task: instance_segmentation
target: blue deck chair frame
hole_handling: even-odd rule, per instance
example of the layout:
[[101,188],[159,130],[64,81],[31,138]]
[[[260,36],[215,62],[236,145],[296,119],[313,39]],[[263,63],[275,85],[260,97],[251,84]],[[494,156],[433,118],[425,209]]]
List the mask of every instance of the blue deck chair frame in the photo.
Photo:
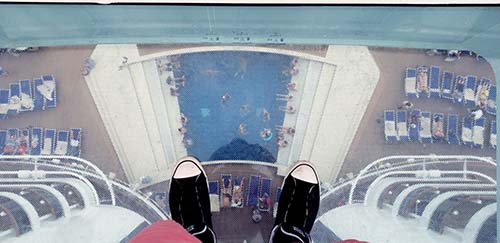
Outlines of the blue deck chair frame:
[[483,117],[480,118],[474,121],[473,132],[473,137],[472,135],[473,141],[472,147],[478,149],[480,149],[484,147],[484,135],[486,123],[486,119]]
[[408,128],[407,115],[407,111],[403,110],[399,110],[401,111],[397,111],[397,117],[396,115],[397,122],[397,126],[398,140],[401,141],[409,141]]
[[421,114],[421,119],[419,119],[420,126],[419,133],[420,142],[424,144],[429,144],[433,142],[432,135],[432,117],[431,112],[425,111],[424,110]]
[[[272,198],[271,190],[272,180],[269,178],[262,178],[261,183],[259,195],[260,195],[259,198],[263,198],[265,195],[266,193],[269,198]],[[263,208],[259,207],[259,210],[262,211],[266,211],[266,212],[270,211],[272,205],[266,205],[268,206],[267,208]]]
[[[32,89],[30,80],[21,80],[20,82],[19,80],[20,88],[20,92],[28,97],[30,98],[28,99],[33,99]],[[21,107],[20,111],[23,112],[31,111],[35,108],[33,106],[27,107],[21,105]],[[23,100],[23,96],[21,96],[21,100]],[[23,101],[22,104],[26,102],[24,101]]]
[[3,150],[7,139],[7,131],[5,130],[0,130],[0,154],[3,154]]
[[466,146],[471,147],[473,146],[472,137],[472,130],[474,125],[474,121],[472,118],[468,117],[464,117],[462,121],[462,144],[464,144]]
[[57,135],[55,147],[54,152],[55,155],[66,155],[68,152],[68,147],[70,132],[67,130],[59,130],[58,132],[57,130]]
[[8,115],[14,115],[19,113],[20,111],[20,103],[18,104],[11,103],[15,100],[19,100],[20,102],[20,87],[19,83],[10,83],[9,86],[10,93],[9,94],[9,106]]
[[438,66],[432,66],[430,70],[430,79],[429,83],[430,97],[435,98],[439,98],[441,97],[440,82],[440,67]]
[[33,80],[34,86],[33,93],[34,111],[40,111],[45,110],[45,100],[44,96],[40,93],[36,87],[37,87],[44,84],[41,78],[38,78]]
[[384,113],[384,129],[385,139],[388,143],[392,143],[398,141],[397,133],[396,128],[396,118],[395,111],[393,110],[385,110]]
[[449,144],[460,145],[461,143],[459,136],[459,118],[457,114],[450,114],[448,115],[447,124],[446,139]]
[[[480,80],[478,85],[477,88],[475,96],[475,105],[478,106],[480,105],[481,95],[482,91],[485,90],[487,91],[485,92],[489,92],[490,87],[491,83],[491,80],[487,78],[483,77]],[[487,96],[486,99],[488,98]]]
[[[445,117],[443,113],[434,113],[432,117],[432,137],[434,142],[437,142],[442,141],[446,138],[446,134],[447,130],[445,124]],[[442,131],[443,135],[441,138],[436,132],[439,126],[439,122],[441,122],[442,127]]]
[[47,127],[44,131],[44,140],[41,154],[44,155],[52,155],[54,151],[56,138],[56,130],[54,129],[47,129]]
[[[466,87],[465,88],[467,77],[465,76],[457,75],[455,78],[453,93],[453,102],[455,103],[464,104],[464,94]],[[460,80],[463,80],[463,85],[460,85]]]
[[454,74],[453,72],[445,71],[443,73],[441,85],[441,98],[451,100],[453,99],[453,94],[454,78]]
[[9,100],[10,96],[10,91],[7,89],[0,89],[0,120],[7,119],[8,115]]
[[490,141],[489,139],[490,146],[492,149],[496,149],[497,140],[496,138],[497,132],[496,121],[494,120],[491,121],[490,130]]
[[[422,65],[417,67],[417,76],[416,81],[417,79],[416,86],[417,84],[416,90],[419,98],[420,97],[425,97],[429,98],[430,96],[429,88],[429,84],[430,70],[428,66]],[[420,73],[427,73],[426,78],[424,79],[420,79],[419,76]],[[422,87],[426,87],[426,89],[422,89]],[[421,83],[423,83],[426,85],[421,85]]]
[[46,102],[46,108],[55,108],[57,105],[57,83],[53,75],[44,75],[41,77],[43,81],[54,81],[56,85],[55,86],[53,93],[51,95],[52,100],[46,99],[45,104]]
[[219,195],[219,186],[218,181],[209,181],[209,194]]
[[44,137],[43,134],[43,128],[37,127],[35,127],[31,129],[31,147],[30,154],[33,155],[39,155],[41,154],[41,150],[43,146]]
[[496,85],[490,85],[489,94],[486,107],[486,112],[489,114],[497,116],[496,115],[496,88],[497,90]]
[[[30,131],[31,130],[27,128],[25,129],[21,129],[20,131],[20,135],[24,136],[25,140],[24,140],[26,148],[26,152],[23,154],[30,154],[31,146]],[[20,143],[21,146],[21,141],[19,141]],[[18,150],[18,154],[20,154],[19,152]]]
[[410,111],[409,120],[409,132],[408,132],[410,140],[415,142],[419,141],[419,136],[420,124],[419,119],[421,115],[421,111],[417,109]]
[[253,175],[251,176],[250,176],[248,192],[247,205],[250,207],[258,206],[259,186],[260,177],[258,176]]
[[417,73],[415,68],[406,68],[404,83],[405,82],[404,86],[405,88],[405,95],[410,98],[418,98],[417,88],[416,87],[417,83],[416,78],[416,73]]
[[[68,155],[78,157],[80,157],[81,154],[82,138],[83,137],[82,130],[81,128],[71,128],[70,130],[70,134],[68,148]],[[78,143],[76,147],[74,144],[73,145],[71,139],[75,139],[77,142]]]
[[475,106],[475,98],[476,90],[477,80],[476,76],[470,75],[468,75],[466,80],[464,94],[464,105],[471,106]]

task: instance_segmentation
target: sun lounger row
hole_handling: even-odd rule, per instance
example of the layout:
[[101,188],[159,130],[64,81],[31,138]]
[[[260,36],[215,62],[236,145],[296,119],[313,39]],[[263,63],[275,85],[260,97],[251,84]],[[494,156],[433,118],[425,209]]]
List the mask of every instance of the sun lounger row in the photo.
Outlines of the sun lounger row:
[[[218,196],[220,190],[220,208],[226,208],[233,207],[240,208],[244,207],[245,204],[250,207],[256,207],[261,211],[270,211],[271,207],[271,188],[272,180],[268,178],[262,178],[254,175],[250,176],[248,183],[248,192],[246,189],[247,178],[243,177],[233,176],[229,174],[222,174],[219,188],[219,181],[209,181],[209,195]],[[212,211],[216,211],[214,208]]]
[[479,106],[486,109],[486,112],[496,116],[496,86],[492,83],[490,79],[483,77],[479,79],[473,75],[464,76],[456,75],[452,72],[446,71],[441,72],[440,67],[436,66],[429,67],[421,65],[416,68],[406,68],[404,83],[405,91],[406,96],[411,98],[428,97],[447,99],[460,104],[468,106]]
[[53,75],[44,75],[39,78],[35,78],[32,83],[30,80],[21,80],[18,82],[9,84],[9,89],[0,89],[0,119],[5,119],[10,115],[15,115],[23,112],[34,111],[38,111],[57,107],[56,82]]
[[[419,142],[423,144],[427,144],[445,141],[450,144],[454,144],[458,145],[463,144],[470,147],[477,148],[483,148],[484,146],[486,124],[487,120],[483,117],[476,120],[471,117],[464,117],[462,120],[462,131],[459,130],[459,117],[455,114],[449,114],[446,121],[447,127],[445,125],[445,115],[442,113],[436,113],[432,114],[431,112],[415,109],[410,111],[402,110],[397,111],[389,110],[384,110],[384,128],[385,138],[387,142],[392,143],[399,141],[408,141]],[[492,121],[490,127],[490,138],[489,143],[492,148],[496,148],[496,122]]]
[[0,130],[0,153],[7,155],[24,155],[28,154],[33,155],[68,155],[78,157],[81,155],[82,128],[72,128],[69,130],[60,130],[36,127],[33,128],[24,128],[26,129],[11,128],[7,130]]

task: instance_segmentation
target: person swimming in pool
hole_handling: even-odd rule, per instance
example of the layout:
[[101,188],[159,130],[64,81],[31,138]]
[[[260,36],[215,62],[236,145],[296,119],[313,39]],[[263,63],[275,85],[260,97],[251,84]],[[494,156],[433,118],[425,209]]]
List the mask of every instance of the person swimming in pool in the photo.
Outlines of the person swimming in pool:
[[270,120],[270,114],[264,107],[262,111],[263,121],[266,122]]
[[231,97],[231,96],[227,91],[225,94],[221,96],[221,104],[224,105]]
[[239,68],[237,72],[235,72],[234,77],[238,77],[239,76],[242,80],[244,77],[245,72],[246,74],[248,61],[246,58],[242,57],[240,58],[239,59]]
[[262,139],[263,138],[265,140],[267,140],[271,138],[272,134],[271,130],[266,128],[265,128],[261,131],[260,135]]
[[246,124],[244,123],[240,123],[239,127],[239,131],[240,135],[245,135],[249,132],[247,132]]
[[249,105],[245,104],[247,105],[242,105],[240,108],[240,112],[241,116],[245,116],[249,114],[250,110],[250,109]]
[[185,136],[182,141],[184,146],[187,147],[188,147],[192,146],[194,142],[193,141],[193,140],[189,138],[186,136]]

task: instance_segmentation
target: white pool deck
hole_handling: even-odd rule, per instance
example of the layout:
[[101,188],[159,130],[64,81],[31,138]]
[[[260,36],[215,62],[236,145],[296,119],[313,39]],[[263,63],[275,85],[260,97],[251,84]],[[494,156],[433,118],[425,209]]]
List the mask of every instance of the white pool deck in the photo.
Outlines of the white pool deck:
[[[181,125],[178,98],[170,95],[170,87],[165,82],[167,75],[173,74],[165,72],[159,75],[156,65],[156,59],[171,55],[196,52],[230,50],[266,52],[299,57],[300,73],[291,79],[298,84],[298,91],[292,94],[294,98],[290,103],[297,109],[296,114],[285,114],[284,126],[295,126],[296,132],[290,145],[279,151],[277,161],[282,174],[292,162],[300,159],[312,161],[316,165],[322,181],[330,181],[336,178],[363,116],[379,78],[379,70],[367,47],[341,46],[329,46],[326,57],[321,57],[303,53],[273,48],[245,46],[213,46],[186,48],[140,56],[136,45],[98,45],[91,56],[96,62],[96,66],[86,78],[90,90],[128,179],[132,183],[138,183],[143,176],[152,176],[153,183],[163,181],[168,178],[171,168],[177,159],[186,155],[187,151],[182,143],[182,136],[177,130]],[[119,72],[123,56],[128,57],[127,65]]]

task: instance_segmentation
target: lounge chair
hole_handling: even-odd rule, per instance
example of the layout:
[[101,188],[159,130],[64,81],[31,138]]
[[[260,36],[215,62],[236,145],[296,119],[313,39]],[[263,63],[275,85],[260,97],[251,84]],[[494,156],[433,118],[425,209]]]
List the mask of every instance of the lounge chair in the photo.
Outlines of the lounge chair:
[[15,128],[9,128],[7,132],[7,136],[3,152],[3,154],[9,155],[13,155],[16,154],[19,147],[19,129]]
[[57,132],[57,136],[56,143],[54,151],[54,155],[66,155],[68,152],[68,148],[69,136],[70,132],[65,130],[60,130]]
[[57,105],[57,96],[56,81],[53,75],[45,75],[41,77],[43,82],[43,85],[46,87],[45,92],[42,91],[46,100],[46,108],[55,108]]
[[432,123],[432,137],[435,142],[441,141],[445,139],[445,134],[444,121],[445,123],[444,114],[442,113],[435,113],[433,114]]
[[406,70],[404,82],[405,82],[405,94],[407,97],[414,98],[418,98],[417,88],[416,73],[416,69],[412,68],[407,68]]
[[464,94],[464,105],[471,106],[475,106],[475,102],[476,86],[476,80],[477,80],[476,76],[469,75],[466,80]]
[[8,112],[9,108],[10,91],[7,89],[0,89],[0,120],[7,119]]
[[416,81],[417,86],[416,88],[418,95],[418,97],[428,97],[430,96],[429,87],[429,68],[426,66],[420,66],[418,67],[417,68],[417,74],[416,78],[417,82]]
[[462,132],[462,143],[467,146],[472,147],[473,143],[472,136],[472,131],[474,122],[473,118],[468,117],[464,117],[463,119]]
[[56,130],[54,129],[45,129],[44,134],[44,138],[41,153],[41,155],[50,155],[53,153],[54,149],[54,145],[56,138]]
[[495,85],[491,85],[489,91],[487,103],[486,108],[486,112],[489,114],[497,116],[496,115],[496,87]]
[[39,127],[35,127],[31,129],[31,142],[30,148],[31,146],[30,154],[33,155],[41,155],[41,151],[43,146],[44,137],[43,136],[43,129]]
[[491,148],[496,149],[497,139],[496,135],[497,135],[496,121],[494,120],[491,121],[490,134],[490,139],[489,141]]
[[276,218],[277,212],[277,210],[278,206],[281,193],[281,188],[277,188],[275,196],[275,201],[273,209],[273,218]]
[[249,188],[247,202],[247,204],[249,207],[253,207],[258,206],[259,186],[259,180],[260,180],[259,176],[252,175],[251,177],[250,175]]
[[33,96],[32,94],[31,81],[29,80],[21,80],[20,82],[19,80],[20,88],[20,94],[21,104],[20,111],[23,112],[32,111],[34,108]]
[[10,115],[14,115],[19,113],[21,107],[20,92],[20,88],[19,83],[11,83],[9,86],[10,91],[9,104],[9,108],[7,112]]
[[440,67],[436,66],[432,66],[430,72],[429,87],[430,93],[430,97],[436,98],[440,98],[441,97],[440,82]]
[[19,134],[18,142],[19,146],[16,152],[17,155],[25,155],[30,153],[30,130],[28,129],[22,129]]
[[452,72],[444,71],[441,84],[441,98],[452,100],[453,98],[453,89],[454,73]]
[[220,205],[219,186],[218,181],[209,181],[209,193],[211,209],[211,212],[219,212],[220,210]]
[[464,104],[464,96],[465,88],[467,77],[459,75],[457,75],[455,79],[455,85],[453,91],[453,102],[455,103]]
[[43,95],[40,91],[43,88],[37,88],[43,85],[43,83],[42,79],[38,78],[33,80],[34,86],[33,95],[34,109],[32,110],[38,111],[45,110],[45,99]]
[[412,110],[410,111],[409,128],[409,135],[410,141],[419,141],[419,135],[420,125],[421,125],[419,121],[421,116],[420,111],[420,110],[416,109],[418,110]]
[[5,130],[0,130],[0,154],[3,154],[4,148],[5,144],[6,146],[7,135],[7,131]]
[[221,175],[222,184],[221,187],[221,197],[222,203],[221,201],[221,206],[225,208],[229,208],[231,206],[232,192],[232,178],[230,174],[225,174]]
[[432,143],[432,137],[431,122],[432,118],[431,116],[431,112],[430,112],[425,111],[421,113],[421,119],[419,120],[420,124],[419,136],[420,140],[421,143],[426,144]]
[[397,133],[399,141],[409,141],[408,129],[407,120],[407,112],[404,110],[402,110],[397,112],[397,118],[396,116],[397,122]]
[[244,196],[243,198],[244,193],[244,189],[245,183],[244,184],[244,179],[246,178],[242,177],[235,176],[233,180],[232,199],[231,207],[243,208],[244,204]]
[[385,111],[384,112],[384,119],[385,137],[386,141],[390,143],[395,142],[399,139],[397,137],[396,124],[395,115],[395,111],[391,110],[387,110]]
[[486,123],[486,119],[483,117],[480,118],[474,121],[474,125],[472,131],[473,132],[472,136],[473,144],[473,148],[475,148],[480,149],[484,147],[484,132]]
[[71,156],[78,157],[80,157],[81,153],[82,133],[82,129],[80,128],[71,128],[70,131],[69,139],[68,152],[67,154]]
[[461,143],[458,133],[459,122],[458,115],[454,114],[450,114],[448,115],[447,126],[446,139],[449,144],[451,144],[460,145]]
[[272,180],[268,178],[262,178],[261,182],[261,186],[259,195],[259,208],[258,206],[259,211],[263,211],[266,212],[270,211],[272,205],[271,200],[271,188]]
[[489,96],[489,91],[491,83],[491,80],[490,80],[486,78],[482,77],[477,88],[475,96],[475,105],[481,107],[481,108],[486,107],[488,98]]

